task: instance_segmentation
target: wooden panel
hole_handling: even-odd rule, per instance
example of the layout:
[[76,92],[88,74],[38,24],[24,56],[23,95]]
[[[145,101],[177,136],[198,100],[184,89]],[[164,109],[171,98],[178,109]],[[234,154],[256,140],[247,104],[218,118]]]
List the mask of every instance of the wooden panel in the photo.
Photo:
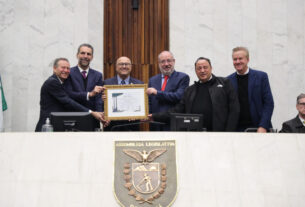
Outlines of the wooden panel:
[[115,74],[114,69],[114,65],[117,58],[124,55],[128,57],[132,60],[133,66],[132,76],[148,83],[148,78],[160,72],[157,65],[157,56],[161,51],[169,49],[169,27],[168,4],[168,0],[139,0],[139,9],[132,9],[132,0],[105,0],[104,23],[104,78],[110,78]]
[[[169,5],[168,0],[138,0],[139,4],[138,9],[133,9],[132,4],[133,0],[104,0],[104,77],[105,79],[113,77],[115,74],[115,62],[118,57],[122,56],[126,56],[130,58],[133,64],[131,75],[132,76],[143,81],[144,83],[148,83],[149,78],[159,73],[157,57],[160,52],[164,50],[169,50]],[[148,124],[145,126],[140,128],[143,130],[148,130]]]

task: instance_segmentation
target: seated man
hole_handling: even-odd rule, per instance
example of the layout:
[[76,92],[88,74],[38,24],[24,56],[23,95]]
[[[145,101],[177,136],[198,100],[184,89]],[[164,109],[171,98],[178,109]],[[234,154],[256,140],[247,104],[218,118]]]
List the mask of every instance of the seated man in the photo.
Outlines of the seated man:
[[[118,58],[116,62],[116,67],[115,67],[117,75],[115,77],[107,79],[104,81],[104,85],[118,85],[139,84],[143,84],[143,82],[130,76],[130,74],[132,70],[132,66],[131,61],[128,57],[123,56],[119,58]],[[123,121],[111,121],[107,127],[104,127],[104,131],[139,131],[139,125],[137,125],[138,122],[131,121],[127,121],[121,120]],[[127,126],[122,126],[125,125]]]
[[[36,132],[41,131],[42,126],[50,115],[51,112],[65,112],[74,111],[87,112],[90,110],[83,106],[72,99],[68,95],[65,90],[63,86],[64,81],[69,77],[70,72],[70,68],[69,61],[65,58],[57,58],[54,62],[53,66],[53,70],[54,74],[47,79],[41,88],[40,99],[40,117],[35,130]],[[95,118],[100,121],[104,121],[103,112],[98,112],[90,111]]]
[[237,127],[239,114],[239,104],[237,95],[231,83],[228,79],[214,76],[212,73],[212,68],[210,60],[208,58],[200,57],[195,61],[195,71],[199,81],[187,88],[180,102],[174,107],[167,112],[162,112],[154,114],[150,114],[148,118],[152,120],[164,122],[169,122],[170,117],[170,113],[178,113],[199,114],[203,114],[203,124],[202,128],[204,128],[208,131],[235,131]]
[[297,98],[296,108],[298,111],[299,112],[297,116],[294,118],[290,120],[285,122],[282,124],[282,128],[280,131],[280,132],[285,133],[305,133],[305,94],[301,93]]

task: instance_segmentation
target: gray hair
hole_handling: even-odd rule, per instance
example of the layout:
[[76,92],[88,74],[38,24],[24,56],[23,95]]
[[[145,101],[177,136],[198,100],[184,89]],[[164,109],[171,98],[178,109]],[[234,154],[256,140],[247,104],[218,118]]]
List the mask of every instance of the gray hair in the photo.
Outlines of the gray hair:
[[249,58],[249,51],[246,47],[238,46],[240,47],[236,47],[232,49],[232,56],[233,54],[234,53],[238,51],[242,51],[246,52],[246,56],[248,60]]
[[160,56],[165,52],[171,53],[170,54],[174,60],[174,56],[172,52],[165,50],[166,51],[162,51],[158,56],[158,62],[160,60]]
[[303,98],[305,98],[305,94],[303,93],[301,93],[297,98],[297,104],[299,104],[299,100]]
[[69,60],[67,58],[61,57],[59,58],[57,58],[54,60],[53,67],[56,68],[58,67],[58,62],[61,61],[65,61],[69,63]]

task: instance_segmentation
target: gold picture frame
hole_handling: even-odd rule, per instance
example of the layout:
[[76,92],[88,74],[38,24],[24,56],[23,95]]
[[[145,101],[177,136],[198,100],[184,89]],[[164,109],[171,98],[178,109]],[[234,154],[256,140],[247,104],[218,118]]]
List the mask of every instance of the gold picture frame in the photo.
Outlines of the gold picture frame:
[[148,97],[146,93],[147,88],[147,84],[131,84],[127,85],[105,85],[105,91],[106,98],[104,101],[104,111],[106,120],[137,120],[146,119],[148,115]]

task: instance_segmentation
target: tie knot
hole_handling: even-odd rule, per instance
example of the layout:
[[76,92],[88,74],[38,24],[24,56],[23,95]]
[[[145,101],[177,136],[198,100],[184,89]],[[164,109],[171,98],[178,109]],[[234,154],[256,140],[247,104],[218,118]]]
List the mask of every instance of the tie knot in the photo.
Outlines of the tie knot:
[[82,71],[82,75],[85,80],[86,76],[87,71]]
[[125,80],[122,80],[121,83],[121,85],[125,85],[126,84]]
[[164,77],[163,85],[162,83],[161,91],[164,91],[166,87],[168,79],[168,77],[170,76],[166,75]]

